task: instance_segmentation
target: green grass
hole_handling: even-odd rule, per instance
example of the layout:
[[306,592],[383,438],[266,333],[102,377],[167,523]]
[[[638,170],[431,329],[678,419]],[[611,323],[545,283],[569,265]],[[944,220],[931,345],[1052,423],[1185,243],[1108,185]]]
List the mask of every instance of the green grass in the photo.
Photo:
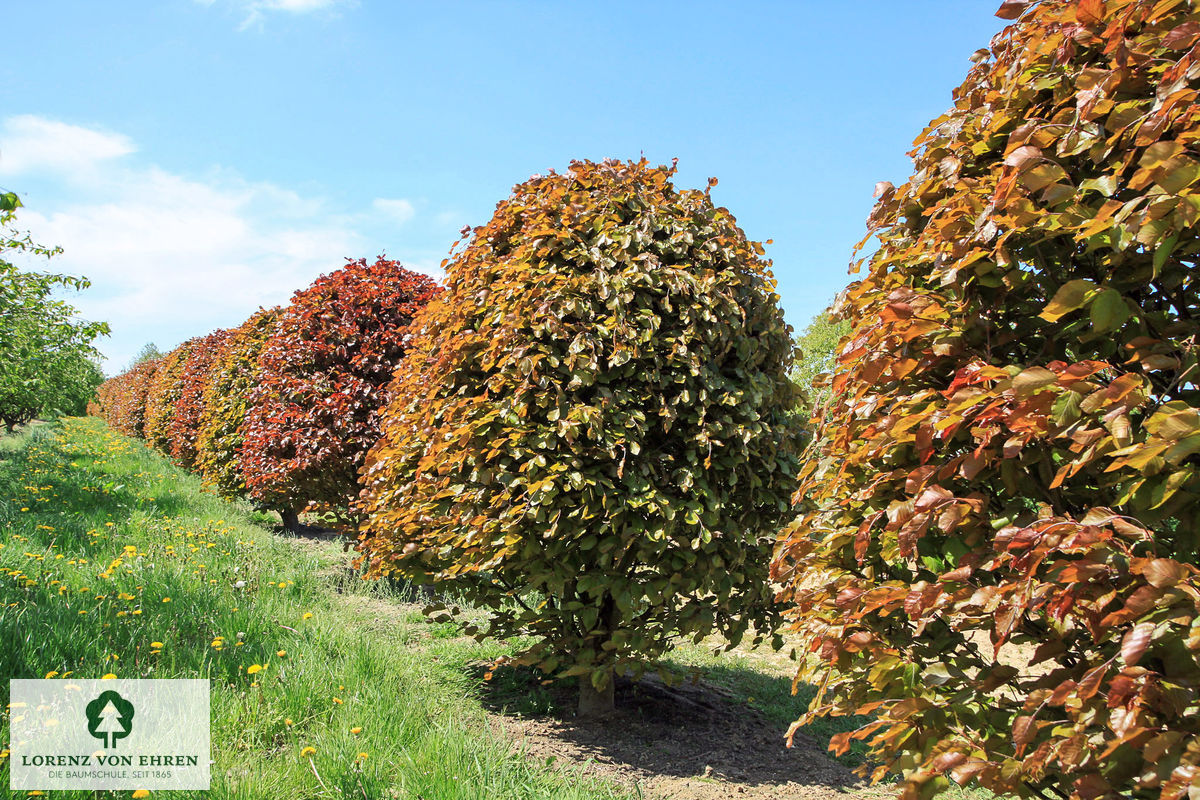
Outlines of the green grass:
[[[500,668],[486,686],[482,677],[495,657],[516,653],[524,640],[474,642],[457,622],[431,622],[420,612],[421,594],[399,583],[360,580],[338,541],[293,540],[272,532],[273,517],[215,497],[188,475],[140,443],[109,431],[98,419],[68,419],[0,439],[0,673],[12,678],[41,678],[52,672],[83,678],[208,678],[212,680],[212,792],[172,792],[172,798],[564,798],[627,798],[629,791],[563,767],[524,759],[488,730],[485,709],[523,715],[570,714],[573,682],[546,682],[528,671]],[[755,653],[722,653],[687,643],[671,654],[664,665],[680,676],[695,674],[725,690],[734,704],[757,710],[768,722],[784,727],[806,710],[813,688],[791,692],[790,664]],[[822,719],[802,731],[824,748],[832,734],[857,728],[863,719]],[[953,789],[947,799],[988,800],[988,792]],[[863,762],[861,743],[839,761],[851,767]],[[7,749],[0,745],[0,786],[8,786]],[[111,797],[115,793],[51,792],[54,797]],[[0,743],[9,740],[7,713],[0,728]],[[255,663],[267,667],[252,676],[245,669]],[[300,755],[309,746],[317,749],[311,760]]]
[[[212,792],[173,792],[175,798],[618,798],[628,796],[623,788],[527,761],[490,733],[467,662],[508,648],[504,642],[488,648],[460,640],[457,625],[431,625],[395,600],[403,599],[404,587],[348,579],[339,545],[305,546],[274,536],[247,510],[203,492],[199,482],[136,442],[110,432],[96,419],[65,419],[57,429],[46,425],[0,441],[0,673],[12,678],[41,678],[52,672],[83,678],[209,678],[212,682]],[[6,749],[0,761],[0,786],[9,784]],[[51,796],[99,796],[84,792],[51,792]],[[317,749],[311,759],[300,754],[305,746]],[[8,741],[7,713],[1,735]],[[251,676],[247,667],[266,665]]]

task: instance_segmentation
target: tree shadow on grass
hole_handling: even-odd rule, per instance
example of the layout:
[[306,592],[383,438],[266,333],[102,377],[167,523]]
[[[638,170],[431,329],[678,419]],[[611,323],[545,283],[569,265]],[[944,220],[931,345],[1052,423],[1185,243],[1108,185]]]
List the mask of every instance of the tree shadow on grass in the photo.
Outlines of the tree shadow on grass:
[[852,791],[862,784],[846,765],[830,759],[823,751],[826,743],[800,732],[789,749],[784,738],[792,712],[778,709],[768,714],[739,692],[742,686],[759,686],[770,696],[790,696],[790,681],[738,666],[708,668],[701,679],[668,685],[653,676],[636,683],[621,677],[616,686],[616,713],[603,721],[576,719],[577,689],[573,681],[549,680],[531,668],[474,664],[468,666],[472,678],[478,681],[481,701],[507,735],[517,740],[526,754],[542,760],[575,764],[679,798],[756,797],[810,797],[821,790]]

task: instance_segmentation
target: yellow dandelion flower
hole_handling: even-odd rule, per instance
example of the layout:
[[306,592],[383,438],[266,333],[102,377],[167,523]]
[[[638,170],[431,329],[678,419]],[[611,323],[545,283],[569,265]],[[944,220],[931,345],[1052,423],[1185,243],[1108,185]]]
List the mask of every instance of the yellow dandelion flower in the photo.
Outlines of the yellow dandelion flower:
[[289,718],[285,718],[284,723],[285,721],[285,726],[291,726],[294,724],[293,720]]
[[313,617],[313,613],[311,612],[306,612],[302,615],[302,619],[305,620],[311,619]]
[[343,700],[338,697],[334,696],[332,701],[336,704],[343,704]]
[[160,649],[164,647],[163,643],[159,641],[151,641],[151,647]]
[[257,673],[265,667],[259,664],[254,664],[246,669],[247,674],[252,675]]
[[360,760],[364,760],[368,758],[369,754],[366,752],[359,752],[356,757]]
[[351,733],[357,735],[361,733],[362,729],[361,727],[352,727],[350,730]]
[[113,673],[108,673],[103,675],[101,679],[104,680],[112,679],[116,679],[117,675]]
[[280,658],[285,658],[287,654],[285,650],[280,650],[275,654]]
[[45,676],[45,679],[50,679],[55,677],[59,675],[59,672],[55,670],[48,671]]
[[143,789],[139,789],[134,792],[131,797],[135,800],[141,800],[142,798],[146,798],[150,796],[149,790]]
[[164,597],[162,600],[163,603],[167,603],[171,602],[171,598],[169,597]]
[[300,752],[301,757],[307,758],[315,755],[316,751],[315,747],[309,746],[305,746]]

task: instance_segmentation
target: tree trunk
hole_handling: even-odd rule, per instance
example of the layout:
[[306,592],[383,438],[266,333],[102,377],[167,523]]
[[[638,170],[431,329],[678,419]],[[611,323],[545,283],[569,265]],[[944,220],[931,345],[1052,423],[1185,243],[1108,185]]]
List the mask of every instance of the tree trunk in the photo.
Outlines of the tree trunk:
[[281,510],[279,512],[284,529],[293,533],[301,531],[301,527],[297,512],[290,510]]
[[578,717],[582,719],[593,719],[600,718],[612,713],[615,709],[614,701],[615,695],[615,675],[610,673],[605,690],[598,690],[593,686],[590,674],[581,675],[579,684],[580,690]]
[[[615,691],[616,673],[610,666],[608,673],[608,679],[604,690],[597,690],[591,682],[591,673],[580,676],[580,693],[578,717],[585,719],[595,719],[611,714],[615,709]],[[608,641],[613,636],[619,620],[619,613],[612,595],[606,595],[602,600],[599,618],[604,626],[601,641]]]

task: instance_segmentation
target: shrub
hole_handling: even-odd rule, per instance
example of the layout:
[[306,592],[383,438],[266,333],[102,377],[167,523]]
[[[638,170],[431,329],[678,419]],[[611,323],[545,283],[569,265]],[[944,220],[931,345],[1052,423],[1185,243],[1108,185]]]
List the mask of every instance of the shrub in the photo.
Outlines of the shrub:
[[233,498],[241,495],[247,490],[239,469],[238,450],[242,441],[240,427],[245,417],[249,395],[257,382],[259,353],[280,311],[276,309],[260,310],[238,328],[232,330],[220,348],[213,366],[213,375],[204,392],[199,430],[196,445],[195,467],[207,484],[215,487],[222,497]]
[[1200,15],[1193,4],[1139,0],[1006,2],[1000,13],[1022,17],[981,53],[950,110],[920,135],[912,178],[898,189],[885,184],[868,226],[881,245],[838,309],[854,327],[838,358],[829,402],[796,495],[804,515],[783,543],[774,569],[813,659],[800,675],[822,686],[807,715],[872,713],[877,719],[833,744],[845,750],[851,738],[868,738],[879,777],[889,769],[904,773],[907,797],[932,795],[948,781],[977,781],[993,791],[1089,798],[1120,796],[1181,798],[1200,784],[1200,579],[1197,568],[1200,426],[1196,370],[1200,146]]
[[239,467],[252,499],[284,513],[285,524],[295,525],[295,512],[305,509],[330,512],[344,519],[358,491],[358,472],[368,448],[379,438],[377,414],[385,398],[385,387],[404,352],[407,328],[414,314],[440,291],[433,280],[381,257],[374,262],[350,261],[341,269],[320,277],[312,286],[295,294],[259,353],[257,378],[248,406],[242,432]]
[[446,264],[447,293],[422,314],[411,352],[398,368],[380,439],[363,472],[365,521],[359,546],[370,576],[396,575],[422,582],[449,580],[471,600],[494,611],[477,635],[531,634],[539,639],[519,660],[548,672],[580,677],[582,714],[611,708],[614,668],[640,671],[678,636],[701,637],[718,630],[736,643],[753,622],[771,626],[771,591],[766,581],[768,554],[794,478],[795,431],[784,420],[797,398],[786,374],[793,352],[761,246],[747,240],[728,210],[714,207],[707,192],[674,190],[671,168],[651,168],[644,162],[573,162],[568,173],[534,178],[521,186]]
[[204,409],[205,393],[214,373],[214,365],[229,331],[221,329],[197,339],[181,369],[179,394],[168,430],[169,452],[173,459],[183,467],[190,469],[194,466],[197,453],[196,442]]
[[191,339],[181,344],[157,361],[157,366],[146,394],[145,411],[144,437],[149,444],[163,454],[170,454],[170,429],[178,401],[183,389],[183,370],[198,339]]

